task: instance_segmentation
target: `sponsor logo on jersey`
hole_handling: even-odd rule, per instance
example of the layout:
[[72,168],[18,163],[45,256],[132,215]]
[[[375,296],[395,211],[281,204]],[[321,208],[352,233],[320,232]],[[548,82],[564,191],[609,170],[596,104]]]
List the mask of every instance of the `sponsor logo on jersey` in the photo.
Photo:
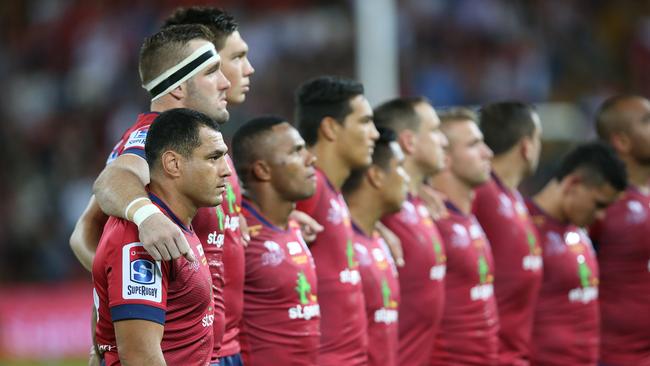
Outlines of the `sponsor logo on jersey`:
[[420,218],[413,203],[408,201],[404,201],[403,205],[398,217],[401,221],[407,224],[413,224],[413,225],[418,223]]
[[451,227],[452,231],[450,239],[451,246],[459,247],[463,248],[468,246],[471,242],[468,231],[467,231],[466,227],[458,223],[454,223]]
[[578,265],[578,276],[580,283],[580,287],[570,290],[568,297],[570,302],[576,303],[576,302],[585,304],[595,300],[598,298],[598,279],[594,276],[592,271],[588,264],[584,255],[580,254],[576,258]]
[[340,204],[339,200],[334,198],[330,198],[330,207],[328,210],[327,220],[334,225],[339,225],[343,222],[347,215],[347,210]]
[[497,210],[498,213],[503,216],[507,218],[510,218],[514,216],[514,208],[512,202],[508,196],[504,193],[500,193],[498,197],[499,203]]
[[145,144],[149,127],[139,129],[131,133],[126,142],[123,150],[126,150],[130,148],[139,148],[144,149]]
[[376,310],[374,314],[374,322],[377,323],[390,324],[398,322],[398,311],[395,309],[391,309],[381,308]]
[[262,265],[265,266],[277,266],[281,264],[285,257],[284,251],[281,248],[279,244],[273,241],[266,241],[262,244],[267,250],[267,252],[263,253],[261,257]]
[[298,295],[299,304],[288,309],[288,315],[290,319],[303,319],[308,320],[314,317],[320,317],[320,309],[319,305],[314,303],[317,301],[317,296],[312,293],[312,287],[303,270],[297,273],[296,285],[295,289]]
[[636,200],[632,200],[627,202],[627,206],[628,210],[626,217],[627,223],[632,224],[639,224],[645,222],[646,218],[647,218],[647,214],[642,203]]
[[346,284],[350,284],[355,285],[361,282],[361,278],[360,274],[357,269],[359,264],[356,258],[355,253],[354,245],[352,244],[352,240],[348,239],[346,247],[346,255],[348,268],[345,269],[339,273],[339,279],[341,283]]
[[527,243],[529,247],[529,254],[523,257],[522,262],[522,269],[530,271],[537,271],[541,269],[543,264],[543,260],[541,254],[541,248],[537,244],[537,240],[535,235],[530,229],[527,233]]
[[215,316],[214,316],[213,312],[212,307],[209,307],[208,310],[209,313],[205,314],[202,320],[202,325],[204,328],[209,327],[211,327],[213,324]]
[[479,280],[479,284],[475,286],[470,289],[470,297],[472,301],[482,300],[484,301],[492,297],[494,292],[493,285],[494,278],[490,271],[489,265],[484,255],[480,255],[477,261]]
[[145,300],[161,303],[162,298],[162,273],[159,261],[154,261],[152,257],[145,251],[141,243],[131,243],[123,247],[122,252],[122,295],[123,299],[134,300],[132,299]]
[[320,308],[319,304],[314,304],[312,305],[297,305],[290,308],[288,312],[289,318],[293,320],[298,319],[310,320],[312,318],[316,317],[320,317]]
[[443,280],[446,274],[446,265],[444,264],[440,264],[431,267],[429,276],[431,280],[438,281]]

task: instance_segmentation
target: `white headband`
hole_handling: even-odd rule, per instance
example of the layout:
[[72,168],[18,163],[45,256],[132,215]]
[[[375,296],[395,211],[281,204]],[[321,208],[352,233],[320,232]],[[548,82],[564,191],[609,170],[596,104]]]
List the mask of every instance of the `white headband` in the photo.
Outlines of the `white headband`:
[[212,43],[209,43],[199,48],[176,65],[167,70],[147,84],[142,86],[151,94],[153,101],[168,93],[193,76],[205,68],[209,64],[219,61],[220,57]]

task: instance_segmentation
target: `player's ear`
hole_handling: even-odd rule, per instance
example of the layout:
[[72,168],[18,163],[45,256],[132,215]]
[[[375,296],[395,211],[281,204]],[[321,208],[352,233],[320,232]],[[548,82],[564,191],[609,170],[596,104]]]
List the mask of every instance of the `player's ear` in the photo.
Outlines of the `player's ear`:
[[415,148],[415,134],[412,130],[406,129],[399,133],[397,140],[401,148],[405,154],[410,155],[414,154]]
[[174,151],[169,150],[164,152],[161,156],[161,163],[163,171],[168,175],[172,177],[178,177],[181,175],[182,163],[182,156]]
[[631,145],[631,141],[629,137],[626,133],[613,133],[609,141],[615,150],[624,154],[630,153]]
[[179,100],[183,99],[186,95],[187,89],[187,82],[183,82],[185,83],[182,83],[171,91],[169,93],[174,99]]
[[521,155],[524,160],[528,161],[532,160],[533,148],[533,142],[532,138],[528,136],[525,136],[521,138],[521,139],[518,143],[518,147]]
[[377,166],[373,164],[367,170],[365,174],[366,177],[371,186],[376,189],[380,189],[383,186],[385,178],[385,173],[382,169]]
[[560,183],[561,184],[562,192],[567,195],[571,195],[579,185],[583,183],[584,179],[579,173],[573,173],[564,177]]
[[321,121],[319,128],[319,135],[329,141],[335,141],[342,126],[333,118],[328,116]]
[[252,165],[251,171],[254,179],[258,181],[266,182],[271,180],[272,172],[271,168],[267,162],[263,160],[256,160]]

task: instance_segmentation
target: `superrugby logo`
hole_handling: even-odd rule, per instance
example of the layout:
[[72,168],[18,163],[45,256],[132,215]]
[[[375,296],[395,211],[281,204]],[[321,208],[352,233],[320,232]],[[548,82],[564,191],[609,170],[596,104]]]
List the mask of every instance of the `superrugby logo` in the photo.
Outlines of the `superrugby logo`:
[[124,146],[124,150],[134,147],[140,148],[144,148],[148,132],[148,127],[137,130],[131,133],[127,141]]
[[162,299],[162,275],[160,262],[154,260],[144,249],[141,243],[131,243],[123,247],[122,252],[122,295],[123,299],[132,299],[145,300],[160,303]]
[[154,262],[146,259],[137,259],[130,263],[131,269],[130,275],[131,281],[141,284],[150,284],[154,283],[155,279],[155,266]]

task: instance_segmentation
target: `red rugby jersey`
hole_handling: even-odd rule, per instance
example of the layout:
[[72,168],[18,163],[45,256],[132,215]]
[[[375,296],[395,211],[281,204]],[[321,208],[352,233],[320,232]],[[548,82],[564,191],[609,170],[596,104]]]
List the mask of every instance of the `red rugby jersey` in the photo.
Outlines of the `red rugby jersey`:
[[354,237],[354,245],[359,263],[366,307],[368,330],[368,366],[399,366],[398,359],[398,310],[400,299],[398,275],[394,262],[383,239],[375,232],[372,237],[366,236],[359,228],[353,225],[355,230]]
[[437,222],[447,253],[447,275],[445,280],[446,298],[440,330],[436,339],[430,365],[496,365],[498,354],[498,333],[499,325],[497,309],[493,286],[494,278],[494,266],[489,242],[474,215],[465,215],[451,203],[447,202],[449,215]]
[[[238,179],[231,159],[227,155],[227,160],[231,168],[232,174],[228,179],[227,188],[223,195],[223,205],[211,208],[205,207],[198,210],[192,224],[196,234],[204,245],[204,249],[212,277],[215,308],[213,325],[214,341],[213,360],[216,360],[223,338],[229,342],[226,355],[238,353],[239,349],[237,338],[239,322],[241,318],[243,283],[243,246],[237,238],[242,237],[239,228],[239,216],[241,197]],[[155,112],[139,114],[135,124],[126,131],[114,148],[107,161],[107,165],[122,154],[133,154],[146,159],[144,149],[148,130],[159,113]],[[228,272],[224,275],[223,256],[223,248],[225,243],[229,243],[227,259],[233,264],[228,266]],[[224,303],[224,294],[227,290],[231,291],[228,304]],[[228,337],[224,337],[226,315],[228,315]],[[224,289],[226,281],[230,284],[228,289]],[[229,280],[223,280],[227,273]],[[229,310],[225,313],[226,306]]]
[[151,321],[165,326],[161,346],[166,363],[173,364],[209,365],[211,357],[213,344],[212,322],[214,318],[210,274],[201,243],[193,232],[183,224],[159,198],[150,193],[151,200],[181,228],[198,262],[190,263],[184,258],[164,262],[154,261],[139,242],[137,227],[129,221],[110,217],[106,225],[93,262],[93,278],[95,294],[95,307],[99,310],[95,332],[98,347],[104,352],[106,366],[120,365],[113,322],[124,320],[139,319]]
[[359,268],[353,245],[353,233],[348,208],[340,192],[332,186],[322,171],[316,169],[317,186],[315,194],[310,198],[297,203],[297,209],[308,214],[324,227],[310,247],[316,266],[318,281],[318,296],[321,312],[321,335],[318,362],[320,366],[335,365],[365,365],[367,361],[367,349],[368,341],[364,299]]
[[193,228],[204,246],[206,255],[211,270],[213,282],[213,290],[215,294],[215,305],[219,321],[214,327],[215,339],[213,358],[228,356],[240,353],[239,336],[239,326],[241,322],[243,309],[244,251],[240,230],[241,190],[232,159],[227,154],[226,158],[232,173],[227,179],[226,190],[223,194],[222,204],[216,207],[200,208],[192,224]]
[[605,219],[596,223],[591,231],[591,236],[597,247],[597,254],[600,270],[599,296],[601,315],[601,342],[600,361],[608,365],[650,365],[650,197],[642,193],[634,187],[630,186],[622,198],[607,209]]
[[401,300],[399,312],[399,365],[428,365],[433,347],[433,340],[438,330],[442,316],[445,296],[444,285],[444,279],[446,272],[446,254],[439,232],[422,200],[415,196],[410,196],[403,204],[400,212],[384,217],[381,222],[397,235],[401,241],[404,255],[405,266],[398,269],[399,273],[400,295]]
[[134,154],[146,160],[144,149],[145,144],[148,131],[155,118],[160,114],[156,112],[145,113],[139,114],[135,123],[128,129],[125,132],[117,142],[107,159],[106,164],[109,164],[119,156],[125,154]]
[[318,303],[316,271],[311,253],[304,241],[298,224],[290,220],[287,230],[279,228],[269,222],[245,200],[242,208],[251,232],[251,240],[246,249],[246,262],[244,294],[243,336],[242,351],[246,364],[251,366],[270,365],[315,365],[317,361],[318,349],[320,338],[320,307]]
[[473,205],[473,210],[490,243],[494,260],[495,292],[500,323],[499,338],[499,364],[506,366],[519,366],[528,365],[530,361],[530,346],[534,311],[542,280],[542,252],[537,232],[527,210],[525,202],[517,190],[512,191],[502,183],[496,175],[492,173],[492,179],[477,189]]
[[527,204],[535,225],[538,229],[542,245],[544,265],[543,281],[535,312],[531,352],[531,364],[548,366],[559,365],[591,366],[596,365],[598,358],[599,330],[598,279],[598,266],[592,244],[585,231],[573,225],[559,222],[546,214],[534,203],[529,200]]

